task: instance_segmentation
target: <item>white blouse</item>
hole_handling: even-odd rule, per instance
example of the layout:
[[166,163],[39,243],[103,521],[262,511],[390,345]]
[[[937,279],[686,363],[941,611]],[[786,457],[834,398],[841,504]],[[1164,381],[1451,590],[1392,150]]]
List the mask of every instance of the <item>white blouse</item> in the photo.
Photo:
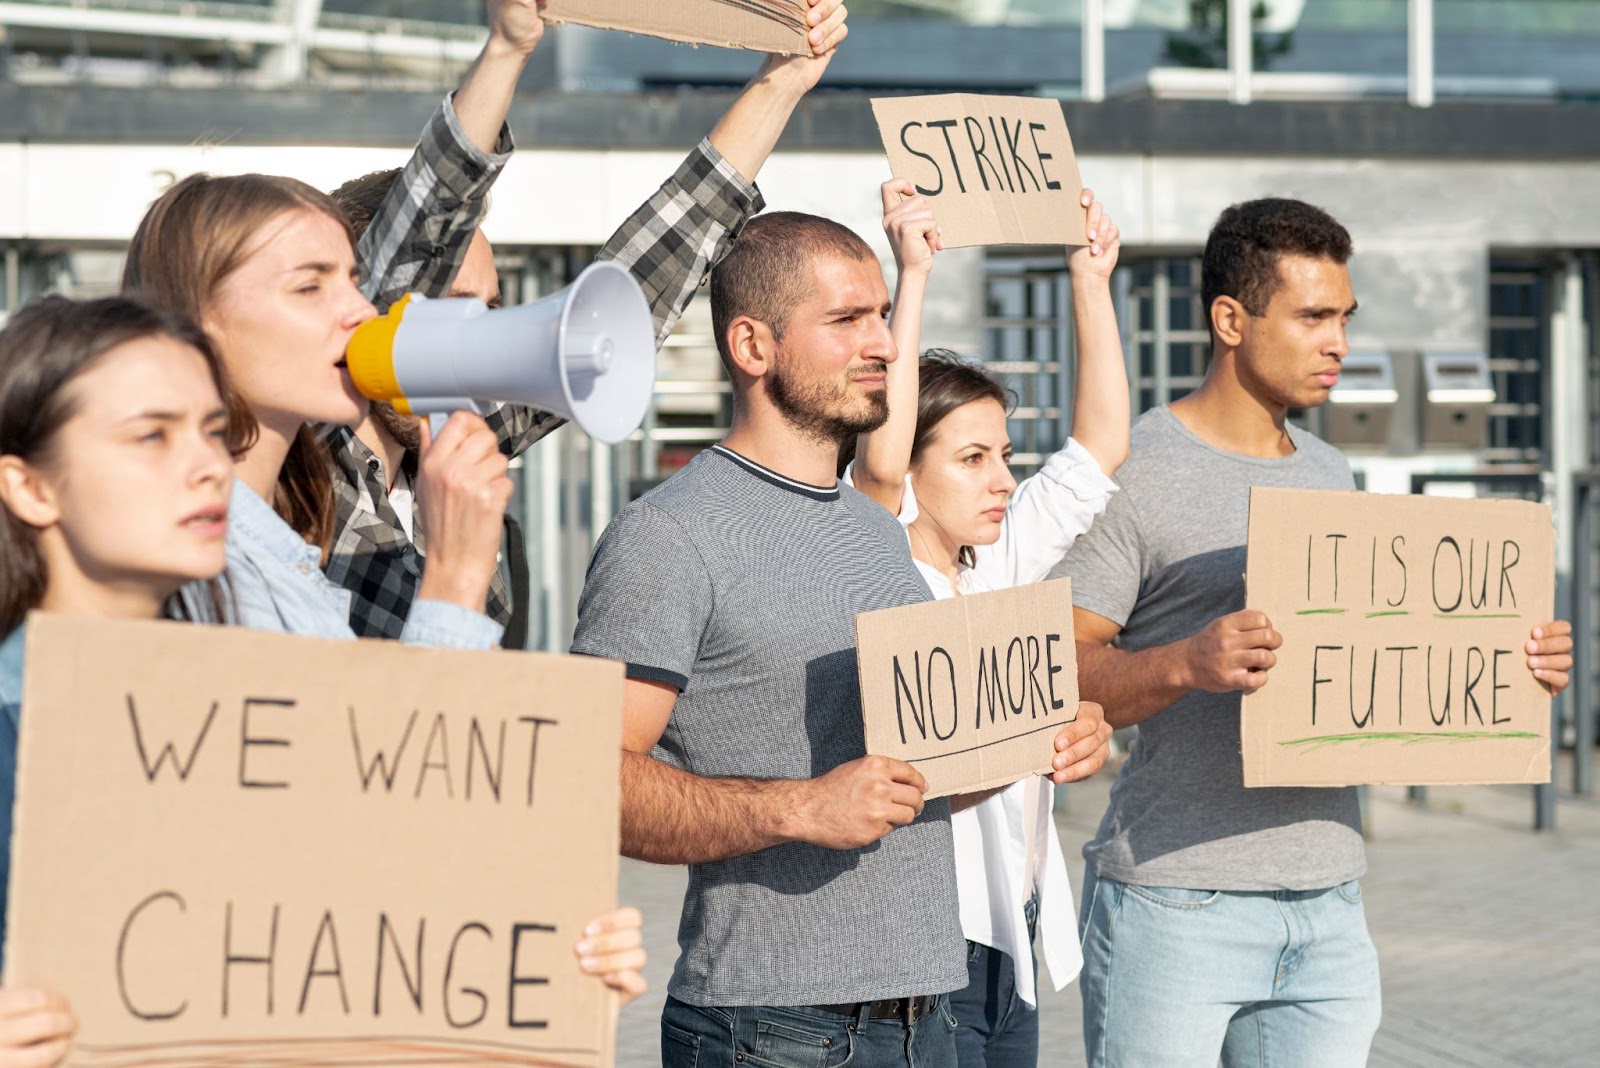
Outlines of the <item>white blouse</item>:
[[[1002,950],[1015,961],[1017,993],[1032,1007],[1037,999],[1024,906],[1037,889],[1040,900],[1038,923],[1041,952],[1057,991],[1077,976],[1082,964],[1076,917],[1065,860],[1052,815],[1054,785],[1043,777],[1018,781],[982,803],[954,814],[952,822],[962,925],[966,939]],[[936,599],[991,591],[1043,580],[1075,541],[1104,510],[1117,485],[1079,442],[1071,440],[1036,473],[1020,483],[1008,503],[999,538],[993,545],[974,547],[975,564],[960,566],[955,590],[943,572],[920,561],[914,561]],[[908,527],[919,514],[909,474],[898,519]],[[853,463],[843,479],[852,485]]]

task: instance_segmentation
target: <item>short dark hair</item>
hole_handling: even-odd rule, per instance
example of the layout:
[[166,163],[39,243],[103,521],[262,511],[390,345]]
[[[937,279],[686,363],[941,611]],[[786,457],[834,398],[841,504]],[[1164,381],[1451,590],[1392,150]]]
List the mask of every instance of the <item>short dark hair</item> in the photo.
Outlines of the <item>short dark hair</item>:
[[400,167],[374,172],[346,182],[329,194],[342,210],[358,238],[364,233],[377,213],[381,205],[401,173]]
[[1239,301],[1250,315],[1263,315],[1282,282],[1278,267],[1281,257],[1294,255],[1326,259],[1345,265],[1352,252],[1351,238],[1345,227],[1323,210],[1302,201],[1286,198],[1262,198],[1232,205],[1222,212],[1207,238],[1202,265],[1201,296],[1209,323],[1210,310],[1218,298],[1226,295]]
[[731,375],[732,363],[727,344],[727,329],[733,320],[744,315],[766,324],[780,340],[795,307],[804,299],[812,280],[811,267],[814,260],[829,255],[861,260],[876,259],[869,246],[849,228],[831,220],[798,212],[771,212],[752,219],[711,274],[712,320],[719,354]]

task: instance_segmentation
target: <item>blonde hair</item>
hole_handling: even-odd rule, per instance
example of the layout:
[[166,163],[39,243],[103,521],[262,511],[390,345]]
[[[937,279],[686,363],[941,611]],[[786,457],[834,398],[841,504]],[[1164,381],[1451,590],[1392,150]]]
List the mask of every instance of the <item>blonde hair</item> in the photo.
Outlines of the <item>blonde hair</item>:
[[[323,192],[293,178],[256,174],[217,176],[198,174],[179,181],[148,209],[129,247],[122,283],[124,293],[204,324],[204,311],[215,299],[223,282],[256,251],[263,227],[287,211],[301,210],[317,211],[337,221],[354,243],[353,231],[337,204]],[[273,503],[277,512],[310,543],[327,551],[331,542],[335,518],[328,448],[312,427],[302,426],[294,439],[281,471]],[[246,403],[235,395],[233,405]]]

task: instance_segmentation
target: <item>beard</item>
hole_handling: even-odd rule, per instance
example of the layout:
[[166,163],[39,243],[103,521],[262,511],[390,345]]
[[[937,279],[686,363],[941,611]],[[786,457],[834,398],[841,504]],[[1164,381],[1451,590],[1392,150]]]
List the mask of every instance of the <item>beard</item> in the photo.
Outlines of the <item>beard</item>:
[[401,413],[388,402],[372,401],[370,408],[370,414],[374,422],[407,451],[416,451],[420,445],[420,427],[423,417]]
[[[829,382],[805,379],[794,370],[795,360],[779,358],[767,383],[768,396],[781,415],[800,432],[817,440],[836,445],[853,441],[857,436],[880,428],[888,418],[887,389],[880,389],[859,397],[852,396],[847,379]],[[873,360],[867,373],[879,375],[886,373],[886,363]]]

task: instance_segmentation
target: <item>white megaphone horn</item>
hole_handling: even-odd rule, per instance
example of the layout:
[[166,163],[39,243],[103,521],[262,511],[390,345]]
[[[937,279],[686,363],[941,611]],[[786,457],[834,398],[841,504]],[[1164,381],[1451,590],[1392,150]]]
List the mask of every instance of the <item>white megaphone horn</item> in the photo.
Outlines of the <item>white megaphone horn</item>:
[[431,416],[494,401],[529,406],[566,416],[594,439],[610,444],[620,442],[641,424],[653,396],[656,350],[653,321],[645,296],[632,274],[612,262],[589,265],[568,288],[530,304],[492,311],[478,298],[426,299],[414,294],[393,305],[387,315],[358,326],[347,347],[347,368],[357,388],[370,399],[390,402],[399,411]]

